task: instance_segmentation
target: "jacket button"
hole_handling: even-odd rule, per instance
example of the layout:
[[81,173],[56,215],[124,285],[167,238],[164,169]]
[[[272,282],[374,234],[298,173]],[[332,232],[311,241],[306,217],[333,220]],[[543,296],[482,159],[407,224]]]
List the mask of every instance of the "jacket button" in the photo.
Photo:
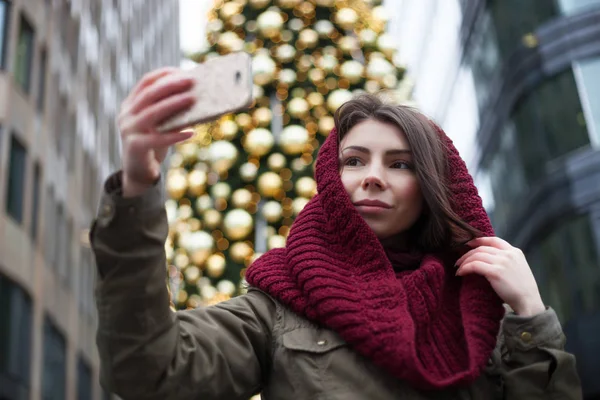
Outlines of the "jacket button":
[[107,217],[111,215],[112,209],[111,205],[107,204],[106,204],[102,207],[102,211],[101,215],[104,217]]
[[318,346],[323,346],[327,344],[327,340],[319,340],[317,343]]
[[532,340],[532,336],[530,332],[525,331],[520,334],[522,335],[520,335],[523,342],[528,343]]

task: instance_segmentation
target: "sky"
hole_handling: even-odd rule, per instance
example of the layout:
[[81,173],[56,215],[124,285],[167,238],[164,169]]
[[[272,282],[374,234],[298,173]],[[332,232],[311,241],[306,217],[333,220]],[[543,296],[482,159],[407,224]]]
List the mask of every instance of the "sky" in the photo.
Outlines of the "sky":
[[206,15],[213,2],[212,0],[179,0],[180,4],[180,41],[183,52],[195,52],[203,48],[205,40]]

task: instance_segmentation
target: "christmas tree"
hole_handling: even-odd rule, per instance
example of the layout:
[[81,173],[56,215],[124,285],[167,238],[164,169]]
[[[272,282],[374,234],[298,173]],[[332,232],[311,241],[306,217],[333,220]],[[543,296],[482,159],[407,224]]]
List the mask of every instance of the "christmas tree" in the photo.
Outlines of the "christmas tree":
[[217,0],[209,14],[208,29],[209,51],[191,56],[197,62],[232,52],[245,51],[253,56],[254,104],[247,112],[225,116],[214,122],[194,127],[195,135],[191,140],[178,146],[171,157],[166,182],[169,198],[167,205],[170,227],[166,245],[171,293],[177,309],[217,303],[243,292],[245,270],[254,259],[269,249],[283,247],[293,219],[316,192],[313,166],[320,145],[334,126],[333,113],[343,103],[359,92],[389,92],[399,101],[409,99],[411,84],[402,78],[404,71],[395,61],[396,50],[393,38],[385,32],[386,14],[379,0]]

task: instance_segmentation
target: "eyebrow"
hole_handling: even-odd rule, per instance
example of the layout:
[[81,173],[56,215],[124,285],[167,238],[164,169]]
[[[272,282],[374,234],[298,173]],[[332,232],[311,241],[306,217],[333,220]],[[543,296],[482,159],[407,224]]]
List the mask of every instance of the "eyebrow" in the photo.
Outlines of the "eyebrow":
[[[408,154],[412,154],[411,150],[405,149],[390,149],[392,150],[388,150],[384,153],[387,155]],[[347,150],[353,150],[367,154],[371,151],[367,148],[360,146],[349,146],[345,148],[341,151],[343,152]]]

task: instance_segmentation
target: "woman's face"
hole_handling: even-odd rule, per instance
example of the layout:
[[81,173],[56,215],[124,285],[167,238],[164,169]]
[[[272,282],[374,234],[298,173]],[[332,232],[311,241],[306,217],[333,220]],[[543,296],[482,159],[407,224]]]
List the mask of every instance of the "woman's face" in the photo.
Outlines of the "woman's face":
[[410,146],[405,134],[394,125],[373,120],[366,120],[354,126],[345,136],[340,143],[341,171],[341,180],[351,200],[360,214],[379,239],[385,239],[407,230],[418,220],[423,208],[423,199],[418,180],[414,172]]

